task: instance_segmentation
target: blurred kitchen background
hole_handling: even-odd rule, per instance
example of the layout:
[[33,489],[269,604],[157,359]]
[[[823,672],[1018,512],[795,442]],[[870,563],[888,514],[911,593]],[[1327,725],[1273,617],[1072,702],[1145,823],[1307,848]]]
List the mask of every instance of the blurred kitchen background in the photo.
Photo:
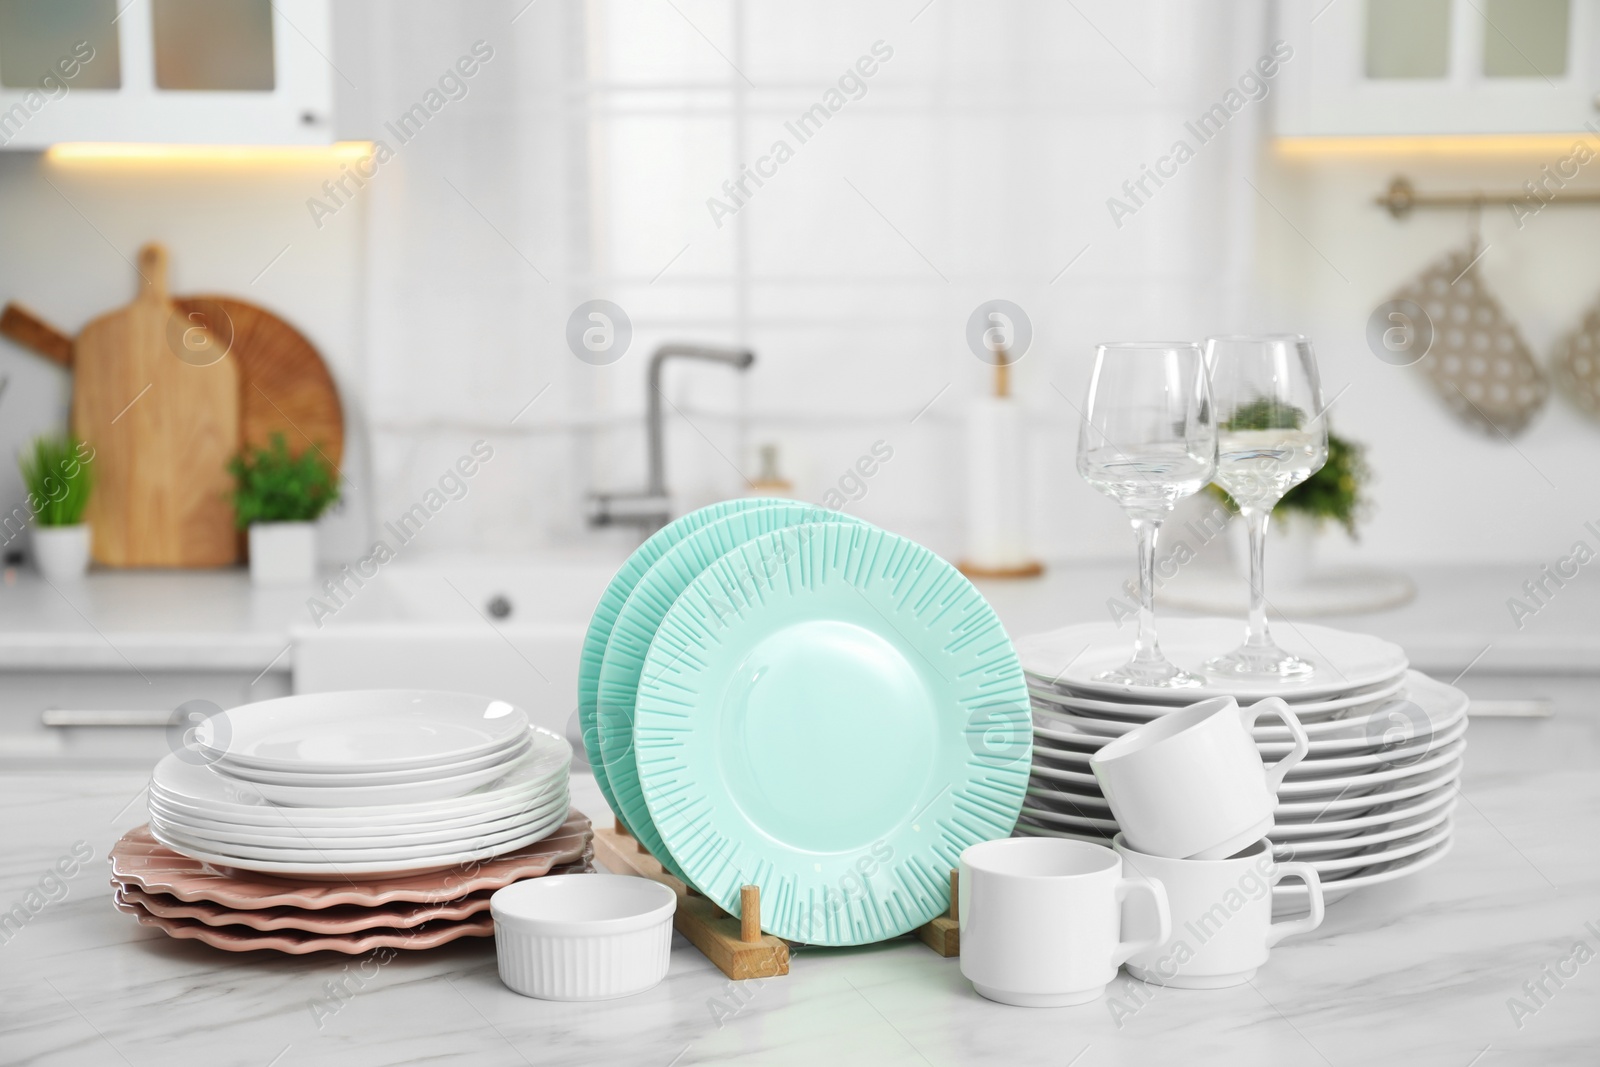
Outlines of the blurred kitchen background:
[[[1010,376],[1025,421],[1026,543],[1045,565],[1060,619],[1097,617],[1132,566],[1125,518],[1074,473],[1078,415],[1096,342],[1295,330],[1315,339],[1334,432],[1363,444],[1373,475],[1356,542],[1336,528],[1317,545],[1321,562],[1415,577],[1422,590],[1478,581],[1461,650],[1522,638],[1504,602],[1600,523],[1600,424],[1557,383],[1524,427],[1475,425],[1425,372],[1374,353],[1373,312],[1430,266],[1478,241],[1465,258],[1542,369],[1600,296],[1600,204],[1563,203],[1600,188],[1600,163],[1573,158],[1600,148],[1600,23],[1594,0],[1317,0],[1177,2],[908,0],[780,4],[739,0],[512,0],[445,4],[351,0],[0,0],[0,114],[86,39],[96,58],[0,133],[0,292],[67,333],[133,297],[137,249],[155,239],[167,247],[173,293],[225,293],[269,309],[302,331],[330,367],[345,415],[342,503],[317,528],[323,566],[354,562],[479,439],[494,449],[462,498],[437,512],[408,554],[474,560],[620,559],[639,531],[590,526],[591,495],[644,486],[647,356],[669,340],[751,349],[750,369],[676,360],[664,371],[665,477],[677,512],[752,490],[768,445],[794,497],[819,502],[838,489],[854,513],[957,559],[966,551],[967,412],[994,377],[967,339],[973,310],[997,298],[1022,308],[1032,336]],[[277,694],[318,660],[302,647],[269,663],[309,623],[306,590],[250,594],[247,584],[164,586],[161,571],[111,585],[98,567],[82,592],[39,591],[0,659],[46,708],[108,710]],[[0,345],[0,454],[66,427],[72,375],[9,341]],[[632,334],[620,358],[579,358],[568,337],[575,310],[596,299],[623,310]],[[500,636],[567,702],[565,666],[550,667],[532,634],[508,631],[482,639],[473,655],[504,656]],[[1419,195],[1483,193],[1483,203],[1392,212],[1374,201],[1399,177]],[[1570,645],[1581,596],[1527,625]],[[162,631],[233,648],[189,660],[153,635]],[[60,671],[93,665],[98,691],[62,696]],[[522,623],[553,587],[530,579],[506,626]],[[487,617],[493,576],[451,587]],[[372,598],[375,625],[406,622],[404,599]],[[0,503],[20,503],[24,487],[11,463],[0,464]],[[893,452],[866,477],[849,473],[877,446]],[[387,644],[373,662],[401,663],[409,645]]]

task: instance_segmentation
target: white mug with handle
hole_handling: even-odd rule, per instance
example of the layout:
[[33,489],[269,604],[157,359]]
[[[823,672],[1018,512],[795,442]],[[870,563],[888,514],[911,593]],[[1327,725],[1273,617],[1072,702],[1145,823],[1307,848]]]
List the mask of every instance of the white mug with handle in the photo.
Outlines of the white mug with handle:
[[[1220,860],[1171,859],[1138,852],[1119,834],[1114,843],[1129,876],[1160,880],[1168,897],[1171,919],[1169,936],[1156,946],[1138,951],[1126,961],[1129,973],[1146,983],[1183,988],[1218,989],[1248,982],[1268,958],[1270,949],[1285,938],[1317,929],[1324,917],[1324,895],[1316,869],[1307,863],[1274,861],[1269,841],[1261,840],[1232,857]],[[1284,878],[1297,877],[1305,883],[1311,912],[1303,918],[1272,922],[1272,888]],[[1131,903],[1124,910],[1124,928],[1137,930],[1155,925]]]
[[[961,972],[984,998],[1016,1006],[1051,1007],[1083,1003],[1099,997],[1121,964],[1137,953],[1157,947],[1171,935],[1166,894],[1158,879],[1124,877],[1122,860],[1115,851],[1097,844],[1047,837],[1023,837],[989,841],[968,847],[961,853],[958,901]],[[1132,893],[1147,897],[1156,914],[1155,931],[1148,938],[1124,939],[1121,920],[1123,903]]]
[[[1090,758],[1090,766],[1129,845],[1150,855],[1178,858],[1218,859],[1230,856],[1268,834],[1272,827],[1277,791],[1286,775],[1309,752],[1309,739],[1287,702],[1273,696],[1243,709],[1230,696],[1205,700],[1157,718],[1104,745]],[[1270,766],[1264,766],[1251,731],[1257,719],[1268,712],[1283,720],[1295,742],[1289,754]]]

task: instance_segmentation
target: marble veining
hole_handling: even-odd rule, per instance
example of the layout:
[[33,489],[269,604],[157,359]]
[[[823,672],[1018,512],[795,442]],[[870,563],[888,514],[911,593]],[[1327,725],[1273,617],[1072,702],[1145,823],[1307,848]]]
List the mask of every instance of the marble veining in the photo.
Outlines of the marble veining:
[[[1600,864],[1600,714],[1594,682],[1529,683],[1543,694],[1559,691],[1557,717],[1549,721],[1475,721],[1453,854],[1433,868],[1399,884],[1365,890],[1331,907],[1319,932],[1283,943],[1251,984],[1219,991],[1158,990],[1121,975],[1101,1002],[1054,1010],[1016,1009],[979,1000],[958,970],[912,939],[852,949],[797,949],[789,977],[733,985],[679,938],[666,981],[645,995],[594,1004],[550,1004],[517,996],[499,984],[491,942],[466,941],[361,970],[359,959],[222,954],[199,944],[169,940],[112,910],[104,855],[117,836],[143,819],[139,773],[82,769],[0,774],[0,909],[25,901],[50,866],[83,840],[95,855],[18,929],[0,935],[0,1064],[267,1065],[496,1064],[910,1064],[1298,1064],[1486,1067],[1600,1063],[1600,933]],[[1598,954],[1534,1001],[1524,988],[1569,954],[1580,938]],[[606,812],[592,778],[574,778],[574,803],[600,821]],[[1511,997],[1533,1009],[1514,1018]]]

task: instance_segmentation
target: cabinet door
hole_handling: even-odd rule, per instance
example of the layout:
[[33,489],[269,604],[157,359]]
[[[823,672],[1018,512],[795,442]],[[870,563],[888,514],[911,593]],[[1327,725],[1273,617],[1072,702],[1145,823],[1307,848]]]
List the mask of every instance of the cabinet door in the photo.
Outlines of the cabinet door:
[[1284,66],[1275,128],[1280,135],[1488,134],[1577,131],[1595,117],[1597,0],[1278,0],[1278,33],[1296,49]]
[[333,78],[331,11],[328,0],[139,0],[119,9],[115,0],[0,0],[0,145],[9,148],[38,148],[69,141],[193,144],[325,144],[333,141]]

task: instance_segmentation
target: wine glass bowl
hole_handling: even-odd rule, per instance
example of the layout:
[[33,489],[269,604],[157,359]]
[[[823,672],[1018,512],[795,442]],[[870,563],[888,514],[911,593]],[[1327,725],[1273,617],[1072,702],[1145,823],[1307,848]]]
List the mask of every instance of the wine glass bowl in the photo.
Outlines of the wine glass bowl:
[[1300,679],[1315,673],[1315,664],[1284,652],[1273,642],[1267,622],[1264,583],[1265,541],[1271,512],[1283,495],[1321,468],[1327,457],[1327,431],[1315,354],[1309,340],[1301,335],[1216,336],[1207,340],[1205,357],[1216,411],[1218,454],[1214,482],[1234,500],[1250,534],[1250,607],[1244,643],[1233,651],[1206,662],[1205,670],[1213,674]]
[[1187,343],[1120,343],[1098,345],[1080,430],[1077,459],[1078,473],[1094,488],[1117,502],[1129,517],[1138,541],[1140,605],[1138,629],[1133,656],[1126,665],[1098,676],[1099,680],[1131,685],[1193,687],[1202,684],[1201,678],[1179,669],[1161,654],[1155,629],[1153,606],[1155,546],[1161,524],[1177,502],[1203,488],[1215,472],[1217,440],[1205,361],[1198,345]]

